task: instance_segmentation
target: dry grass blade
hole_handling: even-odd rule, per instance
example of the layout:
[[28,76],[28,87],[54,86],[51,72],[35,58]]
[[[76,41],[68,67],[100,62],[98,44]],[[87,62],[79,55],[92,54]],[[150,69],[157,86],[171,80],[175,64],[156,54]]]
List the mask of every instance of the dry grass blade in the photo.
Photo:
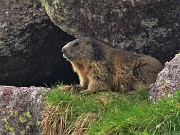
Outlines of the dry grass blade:
[[[70,112],[68,111],[61,111],[58,105],[56,105],[48,104],[45,108],[43,112],[42,113],[43,119],[41,123],[41,128],[42,130],[41,135],[64,135],[65,130],[66,126],[66,120]],[[68,109],[69,107],[68,105],[66,109]]]
[[85,113],[80,116],[76,119],[74,123],[72,123],[70,127],[67,129],[66,134],[71,135],[85,135],[87,132],[87,130],[90,125],[91,124],[97,119],[97,115],[96,113],[92,113],[88,112],[90,113]]

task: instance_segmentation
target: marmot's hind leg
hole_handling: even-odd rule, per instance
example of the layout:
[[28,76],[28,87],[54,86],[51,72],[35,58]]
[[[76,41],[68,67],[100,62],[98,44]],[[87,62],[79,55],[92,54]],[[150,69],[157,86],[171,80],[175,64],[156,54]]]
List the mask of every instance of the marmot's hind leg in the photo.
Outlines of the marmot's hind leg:
[[147,86],[154,82],[155,82],[158,72],[160,72],[160,71],[162,68],[161,64],[154,59],[148,56],[144,56],[146,57],[142,57],[138,59],[136,64],[133,70],[133,73],[135,77],[136,77],[138,81],[137,80],[137,84],[144,84],[142,85],[149,87]]

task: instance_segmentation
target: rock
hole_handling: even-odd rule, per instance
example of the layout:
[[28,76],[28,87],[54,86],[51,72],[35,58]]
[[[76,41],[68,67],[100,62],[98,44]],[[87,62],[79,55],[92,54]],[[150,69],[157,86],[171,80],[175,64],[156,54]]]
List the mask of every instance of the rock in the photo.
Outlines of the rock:
[[150,85],[149,89],[149,93],[150,99],[151,99],[155,102],[162,97],[166,96],[168,97],[172,97],[175,91],[180,90],[180,53],[178,53],[170,62],[166,62],[164,69],[158,74],[157,79],[155,83]]
[[[72,71],[71,66],[62,56],[61,52],[61,48],[68,42],[75,38],[67,34],[53,24],[47,15],[43,7],[40,7],[37,2],[31,3],[30,0],[1,0],[0,3],[1,6],[0,11],[0,84],[3,85],[29,86],[32,85],[50,85],[55,82],[59,81],[70,82],[74,82],[78,79]],[[38,0],[31,0],[32,2]]]
[[39,135],[40,133],[40,127],[41,116],[40,114],[43,108],[43,96],[48,90],[48,89],[41,87],[23,87],[5,86],[0,86],[0,135],[28,135]]
[[45,7],[47,12],[51,19],[54,23],[65,31],[72,35],[76,37],[89,36],[107,42],[109,42],[115,46],[118,46],[128,51],[135,52],[139,53],[153,56],[162,62],[165,62],[173,58],[176,53],[180,52],[180,5],[180,0],[114,0],[113,1],[107,0],[45,0],[41,0],[41,1]]

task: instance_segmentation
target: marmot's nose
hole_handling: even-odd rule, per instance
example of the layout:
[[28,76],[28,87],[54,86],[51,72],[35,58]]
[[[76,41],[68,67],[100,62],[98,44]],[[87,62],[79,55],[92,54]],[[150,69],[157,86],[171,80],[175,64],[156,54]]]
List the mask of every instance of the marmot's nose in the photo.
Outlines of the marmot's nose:
[[65,48],[62,48],[62,52],[64,55],[65,51]]

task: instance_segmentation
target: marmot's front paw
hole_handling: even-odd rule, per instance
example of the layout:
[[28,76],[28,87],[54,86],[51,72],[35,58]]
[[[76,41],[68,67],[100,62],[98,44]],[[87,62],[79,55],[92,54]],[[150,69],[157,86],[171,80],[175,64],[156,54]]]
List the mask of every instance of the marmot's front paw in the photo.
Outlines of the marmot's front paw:
[[66,85],[64,86],[59,86],[58,89],[62,91],[68,92],[72,92],[79,93],[80,89],[81,90],[83,89],[78,85]]
[[73,86],[72,85],[68,85],[66,86],[59,86],[58,89],[62,91],[73,91]]
[[87,95],[88,95],[95,92],[96,91],[94,91],[87,89],[88,90],[84,90],[80,91],[80,94]]

